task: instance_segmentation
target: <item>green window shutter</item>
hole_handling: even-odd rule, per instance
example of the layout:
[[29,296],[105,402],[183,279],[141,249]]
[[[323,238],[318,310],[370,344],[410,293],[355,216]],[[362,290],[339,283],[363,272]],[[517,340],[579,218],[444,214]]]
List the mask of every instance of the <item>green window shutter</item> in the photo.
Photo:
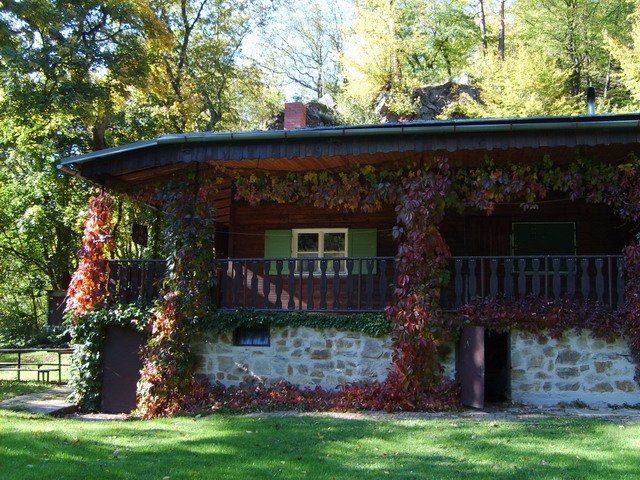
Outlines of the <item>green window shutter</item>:
[[575,255],[576,251],[575,238],[575,224],[570,222],[529,223],[512,223],[512,247],[513,255]]
[[[292,230],[266,230],[265,235],[265,241],[264,256],[267,258],[291,258]],[[269,274],[274,275],[277,273],[276,265],[273,261],[270,266]],[[282,274],[289,274],[288,262],[286,260],[283,265]]]
[[[377,256],[377,229],[373,228],[368,229],[349,229],[348,234],[348,256],[357,257],[373,257]],[[354,274],[361,274],[359,264],[355,263],[353,271]],[[367,269],[365,263],[362,266],[362,274],[367,274]],[[377,273],[377,266],[374,265],[373,273]]]

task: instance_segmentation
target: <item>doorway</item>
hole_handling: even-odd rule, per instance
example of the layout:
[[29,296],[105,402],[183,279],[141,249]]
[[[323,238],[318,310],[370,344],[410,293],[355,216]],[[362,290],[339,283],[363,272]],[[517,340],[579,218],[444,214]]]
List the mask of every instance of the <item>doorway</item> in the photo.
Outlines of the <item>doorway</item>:
[[102,400],[101,411],[108,413],[130,413],[136,406],[136,391],[142,365],[140,354],[145,338],[143,334],[131,328],[116,326],[109,326],[106,330],[103,355],[103,365]]
[[508,332],[499,332],[481,327],[464,327],[461,332],[457,353],[457,378],[461,388],[461,404],[476,408],[483,408],[486,403],[502,403],[510,400],[510,336]]
[[503,403],[509,401],[510,397],[510,336],[508,332],[500,332],[486,329],[484,333],[484,343],[485,349],[484,354],[485,370],[484,383],[485,403]]

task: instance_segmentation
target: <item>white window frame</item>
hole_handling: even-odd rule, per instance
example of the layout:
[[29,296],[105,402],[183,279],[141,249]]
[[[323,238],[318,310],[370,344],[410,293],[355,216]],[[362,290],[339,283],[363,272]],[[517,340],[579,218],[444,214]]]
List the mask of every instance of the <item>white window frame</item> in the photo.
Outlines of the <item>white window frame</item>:
[[[348,257],[349,251],[349,228],[302,228],[300,229],[292,229],[292,244],[291,249],[293,258],[298,258],[298,235],[308,233],[318,234],[318,258],[325,258],[324,243],[324,234],[329,233],[345,233],[345,243],[344,258]],[[317,264],[314,269],[314,276],[320,274],[320,268]],[[346,274],[346,265],[340,270],[340,274]],[[299,272],[299,262],[296,262],[296,272]]]

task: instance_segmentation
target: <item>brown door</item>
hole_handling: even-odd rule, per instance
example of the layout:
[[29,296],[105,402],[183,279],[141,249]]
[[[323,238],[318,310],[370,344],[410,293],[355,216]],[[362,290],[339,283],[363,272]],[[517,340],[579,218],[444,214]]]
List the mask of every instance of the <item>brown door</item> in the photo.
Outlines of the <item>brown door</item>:
[[485,384],[484,380],[485,370],[484,339],[485,341],[484,327],[464,327],[461,332],[456,370],[461,389],[461,403],[466,406],[477,408],[484,408],[484,392]]
[[103,359],[102,412],[111,413],[130,413],[136,406],[136,388],[142,366],[140,353],[145,338],[143,334],[130,328],[111,326],[106,328]]

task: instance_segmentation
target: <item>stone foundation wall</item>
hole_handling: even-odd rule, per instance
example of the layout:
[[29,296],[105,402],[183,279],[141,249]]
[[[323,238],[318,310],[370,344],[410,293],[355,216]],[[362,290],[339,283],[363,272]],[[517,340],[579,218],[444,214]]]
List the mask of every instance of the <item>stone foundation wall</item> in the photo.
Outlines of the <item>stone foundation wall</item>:
[[219,381],[227,385],[234,384],[253,379],[268,383],[284,378],[294,384],[302,386],[314,386],[319,385],[325,388],[333,389],[342,384],[358,381],[381,381],[386,378],[388,369],[391,364],[391,337],[375,338],[361,333],[332,330],[318,330],[307,328],[271,328],[270,346],[261,347],[234,346],[231,333],[206,337],[199,347],[200,363],[200,373],[207,375],[211,381]]
[[636,365],[631,356],[627,340],[619,340],[612,342],[592,338],[588,332],[583,332],[579,335],[573,332],[565,334],[560,340],[548,339],[541,342],[535,335],[519,332],[511,332],[511,389],[513,401],[539,405],[552,405],[561,402],[572,402],[576,400],[592,405],[605,405],[636,404],[640,403],[640,387],[634,379]]

